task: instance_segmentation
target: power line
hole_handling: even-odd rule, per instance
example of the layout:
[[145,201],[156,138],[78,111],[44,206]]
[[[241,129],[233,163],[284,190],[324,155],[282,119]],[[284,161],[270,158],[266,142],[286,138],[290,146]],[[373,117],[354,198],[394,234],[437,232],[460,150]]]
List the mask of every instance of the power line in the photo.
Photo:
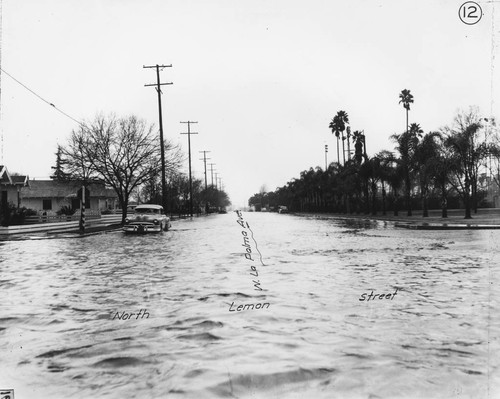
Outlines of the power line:
[[21,82],[2,68],[0,66],[0,71],[7,75],[8,76],[17,83],[30,92],[38,98],[68,118],[79,124],[81,126],[85,128],[86,128],[85,124],[82,122],[71,116],[59,108],[53,103],[52,103],[44,98],[38,94],[33,90]]
[[188,139],[189,163],[189,176],[190,198],[190,214],[192,218],[193,216],[193,203],[192,186],[192,182],[191,161],[191,153],[190,136],[194,134],[198,134],[198,133],[190,131],[190,125],[198,123],[198,122],[188,121],[184,122],[179,122],[188,125],[188,132],[186,133],[179,133],[188,135]]
[[206,161],[211,159],[206,157],[206,153],[211,152],[209,151],[203,150],[205,151],[198,151],[201,152],[204,154],[204,158],[203,159],[199,159],[204,161],[204,174],[205,186],[205,190],[207,190],[207,174]]
[[209,166],[210,164],[211,176],[211,185],[213,189],[213,174],[214,172],[213,165],[215,165],[215,163],[210,163]]

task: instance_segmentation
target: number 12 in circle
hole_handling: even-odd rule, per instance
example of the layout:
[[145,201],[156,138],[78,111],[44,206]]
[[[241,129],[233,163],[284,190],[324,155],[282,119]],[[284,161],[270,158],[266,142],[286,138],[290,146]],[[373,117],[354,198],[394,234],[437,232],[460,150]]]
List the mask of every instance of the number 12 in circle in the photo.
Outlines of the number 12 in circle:
[[482,10],[480,6],[476,2],[470,1],[466,1],[468,2],[463,3],[459,9],[459,17],[462,22],[468,25],[472,25],[478,23],[482,16]]

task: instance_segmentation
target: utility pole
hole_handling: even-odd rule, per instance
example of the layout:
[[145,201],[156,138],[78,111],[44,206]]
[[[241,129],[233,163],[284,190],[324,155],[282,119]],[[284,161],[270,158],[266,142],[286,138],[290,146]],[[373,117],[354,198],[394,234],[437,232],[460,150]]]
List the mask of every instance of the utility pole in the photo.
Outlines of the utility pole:
[[210,163],[209,166],[210,164],[211,176],[211,185],[213,189],[213,176],[214,172],[213,165],[214,167],[215,163]]
[[215,180],[216,198],[216,204],[217,210],[220,210],[219,201],[220,203],[220,197],[217,184],[218,180],[218,174],[219,173],[215,172]]
[[325,172],[328,168],[327,159],[328,148],[328,145],[325,145]]
[[190,214],[192,218],[193,216],[193,202],[192,187],[192,183],[191,162],[191,155],[190,136],[193,134],[197,134],[199,133],[191,132],[190,129],[190,124],[194,124],[199,122],[188,121],[186,122],[179,122],[182,123],[186,123],[188,126],[188,132],[186,133],[180,133],[183,134],[187,134],[188,136],[188,143],[189,163],[189,178],[190,198]]
[[162,113],[161,96],[161,85],[169,85],[173,84],[172,82],[168,83],[160,83],[160,79],[159,72],[160,68],[171,67],[173,65],[159,65],[157,64],[152,66],[143,66],[143,68],[156,68],[157,82],[156,84],[146,84],[145,87],[152,86],[156,86],[156,90],[158,94],[159,119],[160,137],[161,162],[162,180],[162,205],[166,213],[168,208],[168,203],[166,189],[165,157],[164,141],[163,130]]
[[347,132],[347,145],[348,159],[350,162],[351,157],[350,144],[350,140],[351,130],[350,126],[347,126],[346,130]]
[[79,228],[80,234],[84,234],[85,232],[86,221],[85,218],[85,208],[86,200],[85,193],[86,189],[85,184],[85,182],[82,186],[81,191],[81,212],[80,217]]
[[203,153],[204,156],[203,159],[199,159],[204,161],[204,167],[205,185],[205,192],[207,189],[207,174],[206,161],[210,159],[211,158],[206,158],[206,153],[207,153],[211,151],[207,151],[203,150],[205,151],[200,151],[198,152]]

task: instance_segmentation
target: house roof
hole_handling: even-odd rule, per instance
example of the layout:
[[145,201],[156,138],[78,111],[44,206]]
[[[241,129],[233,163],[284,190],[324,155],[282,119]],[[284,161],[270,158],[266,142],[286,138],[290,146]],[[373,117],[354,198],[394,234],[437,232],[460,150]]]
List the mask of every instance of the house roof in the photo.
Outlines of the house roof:
[[[76,197],[77,192],[81,187],[81,183],[74,181],[41,180],[40,180],[30,180],[30,187],[24,187],[21,191],[22,198],[69,198]],[[88,186],[91,198],[115,198],[116,194],[114,190],[106,188],[103,184],[92,184]]]
[[4,165],[0,165],[0,184],[6,185],[25,186],[29,185],[29,180],[28,176],[20,175],[11,175],[8,171],[6,166]]
[[5,184],[12,184],[12,182],[10,176],[10,175],[7,170],[6,166],[2,165],[0,165],[0,183]]
[[13,183],[13,184],[18,185],[23,185],[21,186],[29,185],[29,180],[28,176],[20,175],[14,175],[12,176],[11,176]]

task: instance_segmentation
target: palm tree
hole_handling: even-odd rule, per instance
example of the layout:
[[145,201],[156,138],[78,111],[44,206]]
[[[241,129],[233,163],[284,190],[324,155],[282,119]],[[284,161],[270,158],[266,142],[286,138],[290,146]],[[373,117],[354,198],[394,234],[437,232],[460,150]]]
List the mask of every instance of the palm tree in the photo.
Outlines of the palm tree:
[[414,136],[418,136],[418,138],[421,138],[423,133],[423,131],[419,124],[417,123],[412,123],[409,128],[409,133]]
[[340,166],[339,149],[339,142],[340,130],[338,124],[338,118],[335,116],[332,120],[329,125],[329,128],[332,130],[332,134],[336,134],[335,135],[337,139],[337,151],[338,163]]
[[434,187],[439,191],[441,203],[441,218],[447,218],[447,206],[448,194],[453,187],[450,184],[450,180],[455,172],[458,168],[450,153],[444,145],[442,136],[440,134],[440,142],[438,148],[439,150],[437,156],[428,161],[429,167],[432,171],[432,175],[431,176]]
[[345,166],[345,151],[344,142],[345,138],[343,134],[343,133],[346,129],[346,124],[350,123],[349,122],[348,115],[345,111],[341,110],[340,109],[335,117],[336,119],[337,117],[337,126],[339,130],[342,134],[343,155],[343,162]]
[[394,206],[393,210],[394,212],[394,216],[398,216],[399,210],[399,191],[401,188],[404,178],[404,172],[398,159],[395,159],[394,162],[389,165],[388,174],[388,180],[394,199]]
[[386,194],[385,183],[390,184],[391,174],[391,170],[392,166],[396,161],[394,154],[386,150],[383,150],[376,154],[376,158],[380,159],[380,166],[379,170],[382,192],[382,211],[383,215],[386,215]]
[[361,162],[363,158],[363,150],[365,155],[366,153],[366,148],[365,150],[363,149],[365,140],[364,135],[362,131],[354,131],[352,135],[354,146],[355,144],[355,151],[354,158],[357,163],[361,163]]
[[400,100],[399,103],[402,103],[404,108],[406,109],[406,130],[408,133],[408,112],[410,109],[410,103],[413,103],[413,96],[408,89],[403,89],[399,95]]
[[418,170],[419,179],[423,213],[423,217],[428,217],[428,207],[427,200],[430,182],[435,166],[435,160],[439,155],[439,144],[434,140],[437,138],[441,138],[440,134],[436,132],[430,132],[425,135],[417,145],[415,149],[415,164]]
[[411,202],[412,180],[412,176],[415,169],[414,166],[414,155],[417,144],[422,132],[422,130],[418,124],[412,124],[410,130],[410,131],[397,135],[397,134],[392,135],[391,137],[397,144],[396,148],[400,154],[400,160],[399,160],[401,171],[403,173],[403,177],[405,192],[405,199],[407,211],[407,216],[412,216]]
[[381,160],[378,156],[374,156],[367,161],[364,165],[368,165],[369,172],[368,176],[369,188],[371,195],[371,214],[375,216],[377,212],[376,203],[376,196],[378,189],[378,183],[381,179],[382,175],[381,166]]

